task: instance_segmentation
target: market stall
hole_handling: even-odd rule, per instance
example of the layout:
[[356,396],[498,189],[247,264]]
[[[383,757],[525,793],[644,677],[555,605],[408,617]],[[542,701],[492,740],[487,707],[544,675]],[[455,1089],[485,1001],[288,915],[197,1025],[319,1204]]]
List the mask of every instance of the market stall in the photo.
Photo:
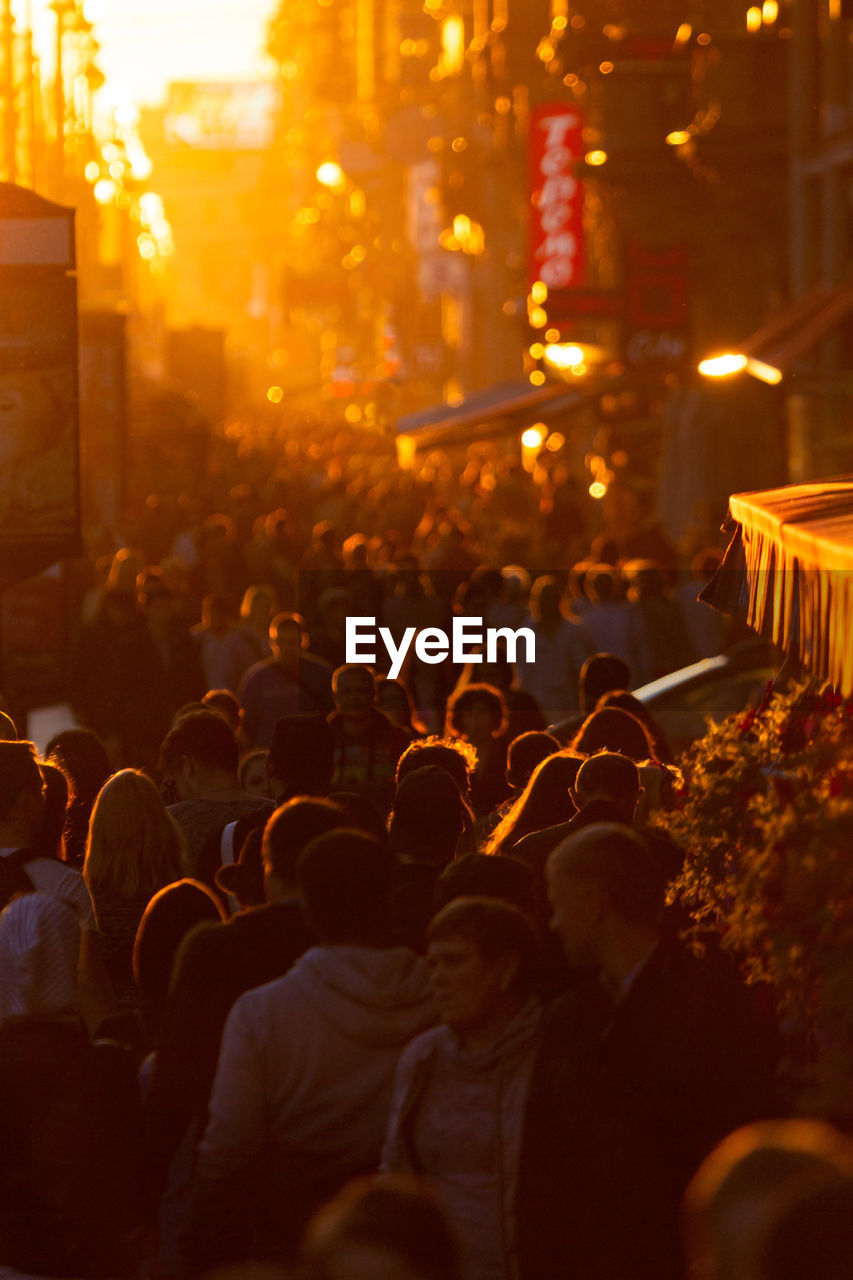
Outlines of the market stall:
[[745,616],[749,625],[798,659],[818,680],[829,681],[845,697],[853,697],[853,475],[732,496],[728,507],[732,537],[720,570],[699,598],[716,607]]

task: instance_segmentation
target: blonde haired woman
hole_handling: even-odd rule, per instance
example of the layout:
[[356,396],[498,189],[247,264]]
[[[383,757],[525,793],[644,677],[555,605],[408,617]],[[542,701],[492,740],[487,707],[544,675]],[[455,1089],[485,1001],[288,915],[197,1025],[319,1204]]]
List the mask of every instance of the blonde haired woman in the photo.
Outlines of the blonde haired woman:
[[137,928],[150,898],[163,887],[181,878],[182,835],[163,803],[155,786],[144,773],[127,768],[113,775],[101,788],[92,811],[84,865],[84,877],[90,891],[101,936],[102,953],[121,1007],[136,1005],[137,996],[132,973],[132,951]]

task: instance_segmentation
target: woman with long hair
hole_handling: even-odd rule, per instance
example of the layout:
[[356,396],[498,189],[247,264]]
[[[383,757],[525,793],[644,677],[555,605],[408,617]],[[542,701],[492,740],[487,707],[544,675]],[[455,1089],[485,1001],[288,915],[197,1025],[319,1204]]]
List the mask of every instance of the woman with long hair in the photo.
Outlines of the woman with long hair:
[[83,873],[91,894],[101,938],[103,957],[122,1007],[134,1006],[137,1000],[132,970],[132,953],[135,934],[148,902],[159,889],[181,878],[182,835],[164,805],[153,782],[142,772],[128,768],[115,774],[103,785],[93,807]]
[[509,854],[514,846],[526,835],[568,821],[576,811],[569,790],[573,785],[582,760],[580,756],[564,751],[549,755],[537,765],[524,789],[494,831],[485,849],[488,854]]

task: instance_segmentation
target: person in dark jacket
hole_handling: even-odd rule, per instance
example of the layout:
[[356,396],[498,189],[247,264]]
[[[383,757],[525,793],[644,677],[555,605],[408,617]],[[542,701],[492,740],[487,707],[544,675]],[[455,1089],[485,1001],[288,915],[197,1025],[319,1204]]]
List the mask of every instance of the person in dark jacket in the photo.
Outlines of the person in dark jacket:
[[454,859],[454,851],[465,824],[466,807],[452,778],[435,764],[406,775],[398,788],[389,822],[389,846],[397,861],[392,883],[391,908],[393,923],[400,939],[413,950],[421,954],[425,953],[427,927],[434,912],[434,891],[442,870]]
[[326,799],[305,798],[292,800],[277,810],[266,825],[260,857],[250,836],[238,863],[218,870],[217,885],[246,904],[262,901],[266,891],[266,906],[250,906],[226,923],[210,923],[194,929],[178,953],[158,1043],[151,1082],[145,1104],[147,1171],[153,1199],[161,1193],[168,1168],[187,1129],[193,1127],[195,1139],[200,1136],[226,1018],[236,999],[246,991],[282,976],[315,939],[302,914],[294,872],[299,855],[310,840],[344,823],[343,810]]
[[123,1049],[112,1042],[91,1043],[73,1006],[80,931],[72,906],[45,892],[31,892],[15,900],[0,913],[0,1130],[3,1136],[3,1159],[0,1163],[0,1272],[42,1276],[129,1277],[137,1273],[128,1238],[140,1222],[136,1177],[139,1131],[137,1093],[132,1061]]
[[282,717],[313,713],[329,714],[333,705],[331,687],[332,667],[322,659],[306,652],[307,635],[302,617],[295,613],[280,613],[271,621],[269,633],[272,656],[251,666],[242,679],[237,693],[243,712],[242,731],[246,747],[270,748],[277,723]]
[[507,711],[506,703],[499,690],[490,685],[477,683],[469,685],[453,694],[447,704],[447,729],[450,734],[468,741],[476,750],[477,762],[471,778],[471,803],[476,818],[485,817],[506,799],[511,789],[505,775]]
[[185,872],[212,886],[215,872],[222,860],[221,835],[226,825],[252,815],[262,822],[274,811],[273,801],[252,795],[240,787],[238,770],[239,750],[233,730],[223,717],[202,707],[199,711],[192,710],[178,718],[162,742],[159,765],[164,784],[177,798],[168,809],[186,839]]
[[143,626],[133,593],[115,587],[105,589],[94,619],[83,626],[72,644],[68,676],[69,701],[78,723],[101,738],[113,766],[128,762],[129,717],[126,696],[126,672],[125,653],[137,643]]
[[280,1260],[293,1255],[310,1216],[350,1178],[377,1168],[397,1060],[407,1041],[431,1024],[435,1015],[424,961],[403,948],[393,947],[388,908],[391,862],[387,851],[365,834],[337,829],[313,839],[299,858],[297,876],[307,917],[319,940],[280,978],[240,995],[227,1018],[209,1108],[209,1120],[197,1152],[192,1212],[184,1243],[187,1268],[191,1275],[246,1257]]
[[410,742],[408,734],[389,720],[375,705],[374,677],[369,668],[353,664],[347,664],[335,670],[332,687],[337,710],[328,717],[334,738],[334,771],[331,790],[335,792],[354,792],[369,795],[387,812],[394,796],[394,781],[397,763]]
[[276,724],[266,761],[266,768],[271,790],[277,806],[296,796],[326,796],[331,788],[334,764],[334,740],[326,715],[307,714],[281,717]]
[[678,1231],[678,1209],[685,1188],[702,1159],[725,1134],[746,1121],[768,1114],[774,1095],[770,1044],[737,976],[717,962],[701,961],[661,933],[665,880],[659,864],[636,833],[616,823],[598,823],[568,838],[550,857],[547,869],[553,924],[571,964],[592,970],[548,1009],[531,1083],[520,1164],[517,1212],[522,1280],[550,1280],[569,1271],[588,1280],[677,1280],[684,1274]]

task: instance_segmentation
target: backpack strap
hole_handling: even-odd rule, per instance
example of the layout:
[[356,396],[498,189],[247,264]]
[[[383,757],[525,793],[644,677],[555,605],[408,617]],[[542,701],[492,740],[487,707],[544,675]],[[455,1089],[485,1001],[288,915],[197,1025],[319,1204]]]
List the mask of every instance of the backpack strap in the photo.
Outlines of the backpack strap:
[[[221,865],[225,866],[234,864],[235,858],[235,835],[240,819],[227,823],[222,831],[220,843]],[[229,915],[236,915],[239,910],[239,903],[236,897],[230,894],[226,898]]]

